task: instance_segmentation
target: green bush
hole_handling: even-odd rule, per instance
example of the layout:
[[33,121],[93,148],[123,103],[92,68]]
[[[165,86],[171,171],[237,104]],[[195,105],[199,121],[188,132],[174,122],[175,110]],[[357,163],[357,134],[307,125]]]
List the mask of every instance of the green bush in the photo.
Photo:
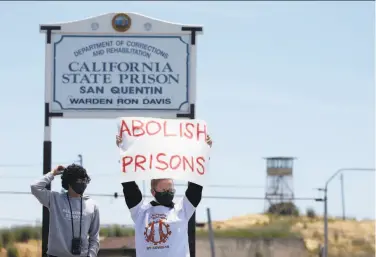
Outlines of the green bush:
[[8,248],[7,246],[7,257],[19,257],[19,253],[17,249],[17,248],[12,245],[11,244]]
[[0,237],[4,247],[6,247],[6,248],[15,241],[15,239],[14,235],[11,230],[7,229],[5,229],[0,231]]
[[14,236],[16,241],[19,242],[26,242],[33,238],[34,230],[36,230],[32,227],[28,227],[27,226],[23,227],[18,227],[13,229]]
[[100,236],[103,237],[108,237],[109,235],[109,228],[105,227],[107,228],[100,228]]
[[307,208],[306,213],[307,217],[312,218],[310,219],[316,218],[316,213],[314,209],[312,208]]
[[21,226],[23,227],[14,227],[10,229],[4,229],[0,230],[0,242],[2,242],[3,247],[7,247],[14,242],[26,242],[30,240],[31,239],[40,240],[41,238],[41,227],[25,226]]
[[273,204],[269,207],[267,212],[270,214],[273,214],[283,216],[299,216],[299,211],[297,207],[294,203],[290,202],[283,202],[279,203]]
[[125,228],[118,225],[111,225],[113,226],[102,228],[101,228],[100,232],[100,236],[107,237],[116,237],[133,236],[134,234],[134,229],[130,228]]

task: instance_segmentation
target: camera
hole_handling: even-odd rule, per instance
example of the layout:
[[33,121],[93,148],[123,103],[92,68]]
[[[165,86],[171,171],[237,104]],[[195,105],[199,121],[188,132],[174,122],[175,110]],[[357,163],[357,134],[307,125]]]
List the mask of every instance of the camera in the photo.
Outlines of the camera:
[[79,238],[73,238],[72,240],[71,253],[74,255],[80,255],[81,253],[81,239]]

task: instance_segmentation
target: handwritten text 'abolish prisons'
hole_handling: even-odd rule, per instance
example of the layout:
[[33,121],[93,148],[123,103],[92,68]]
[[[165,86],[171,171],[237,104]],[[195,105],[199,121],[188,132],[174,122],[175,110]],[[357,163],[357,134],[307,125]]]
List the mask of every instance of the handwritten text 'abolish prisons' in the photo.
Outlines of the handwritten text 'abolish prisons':
[[[189,140],[201,141],[205,142],[207,137],[207,128],[205,124],[186,122],[188,121],[182,121],[176,124],[176,120],[171,121],[170,125],[168,120],[147,120],[145,121],[133,119],[134,120],[122,120],[119,133],[120,137],[131,137],[154,136],[170,138],[171,137],[177,137]],[[150,170],[167,171],[181,171],[194,172],[200,175],[204,175],[205,171],[205,166],[206,160],[204,156],[197,156],[160,152],[154,152],[156,153],[148,154],[126,155],[122,157],[122,170],[124,173]]]
[[128,121],[122,120],[120,130],[119,136],[122,137],[126,134],[125,136],[138,137],[145,136],[143,135],[152,136],[177,137],[196,140],[199,141],[205,141],[207,137],[207,130],[206,125],[201,124],[197,123],[197,124],[184,121],[180,122],[178,128],[176,126],[174,131],[168,124],[167,120],[162,121],[152,120],[145,121],[137,120]]

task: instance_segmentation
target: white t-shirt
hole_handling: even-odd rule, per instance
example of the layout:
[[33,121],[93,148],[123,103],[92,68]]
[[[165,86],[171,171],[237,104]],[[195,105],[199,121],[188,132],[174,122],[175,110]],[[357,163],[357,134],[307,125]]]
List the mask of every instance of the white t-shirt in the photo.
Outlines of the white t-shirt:
[[132,219],[135,223],[135,230],[136,252],[137,257],[190,257],[188,238],[188,221],[195,211],[195,207],[188,200],[185,195],[179,203],[175,204],[174,208],[170,208],[163,206],[153,206],[149,203],[146,204],[142,201],[136,206],[130,209]]

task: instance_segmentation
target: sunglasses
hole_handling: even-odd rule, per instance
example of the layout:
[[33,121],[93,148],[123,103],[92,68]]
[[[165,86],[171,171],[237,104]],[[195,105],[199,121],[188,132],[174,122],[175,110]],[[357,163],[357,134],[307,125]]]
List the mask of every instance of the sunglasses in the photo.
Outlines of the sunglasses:
[[156,191],[158,190],[153,189],[154,191],[159,193],[163,195],[172,194],[174,194],[176,190],[175,189],[171,189],[160,192]]

